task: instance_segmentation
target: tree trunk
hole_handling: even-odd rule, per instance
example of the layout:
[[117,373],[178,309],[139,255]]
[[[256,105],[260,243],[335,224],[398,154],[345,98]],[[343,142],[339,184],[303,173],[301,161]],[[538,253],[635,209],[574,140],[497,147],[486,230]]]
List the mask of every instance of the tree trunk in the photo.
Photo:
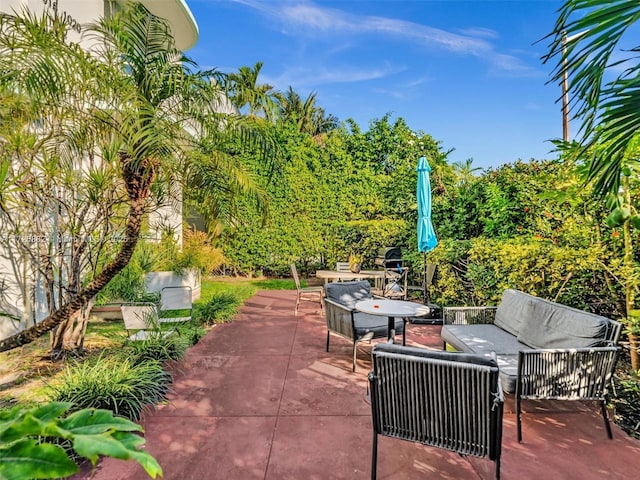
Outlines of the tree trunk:
[[109,264],[84,288],[39,323],[12,336],[0,341],[0,352],[10,350],[27,344],[36,340],[45,333],[50,331],[64,322],[69,322],[74,314],[80,310],[107,285],[110,280],[114,277],[129,263],[139,238],[146,201],[150,193],[150,186],[154,178],[157,165],[154,161],[145,159],[141,162],[123,156],[121,157],[123,177],[129,197],[129,207],[124,240],[120,249],[113,261]]
[[629,341],[629,345],[631,357],[631,366],[633,371],[636,372],[640,369],[639,355],[638,355],[640,347],[640,338],[636,335],[629,333],[628,335]]
[[[624,245],[624,265],[626,274],[625,283],[626,324],[629,328],[635,321],[630,312],[635,308],[635,296],[637,285],[636,270],[633,253],[633,249],[630,220],[626,219],[623,225]],[[637,346],[637,342],[632,343],[631,334],[629,334],[631,362],[634,370],[637,370],[639,362],[639,354]],[[623,175],[622,182],[625,202],[627,206],[631,206],[631,192],[629,184],[629,178]]]

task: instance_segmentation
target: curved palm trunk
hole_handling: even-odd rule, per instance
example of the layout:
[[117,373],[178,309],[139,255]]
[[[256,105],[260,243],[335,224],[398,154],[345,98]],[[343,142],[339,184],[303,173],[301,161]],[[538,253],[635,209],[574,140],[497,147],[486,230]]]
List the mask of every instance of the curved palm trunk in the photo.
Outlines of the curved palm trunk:
[[[66,322],[70,321],[71,317],[81,310],[113,278],[129,263],[138,241],[145,209],[145,205],[150,193],[150,186],[154,177],[156,165],[151,161],[145,159],[140,166],[136,166],[136,162],[128,158],[122,158],[123,178],[127,187],[129,199],[129,208],[125,232],[125,238],[119,251],[113,261],[106,266],[91,282],[57,310],[53,312],[41,322],[10,337],[0,341],[0,352],[10,350],[32,342],[45,333]],[[60,354],[54,350],[62,347],[56,344],[53,352],[54,356]]]

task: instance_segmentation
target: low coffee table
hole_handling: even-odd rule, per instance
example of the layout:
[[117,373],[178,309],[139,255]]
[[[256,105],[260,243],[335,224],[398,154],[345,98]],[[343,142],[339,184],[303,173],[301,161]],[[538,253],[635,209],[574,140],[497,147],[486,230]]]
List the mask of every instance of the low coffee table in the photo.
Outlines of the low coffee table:
[[395,318],[399,317],[403,318],[424,316],[429,314],[429,307],[422,304],[407,301],[384,299],[370,299],[357,302],[355,305],[355,309],[360,312],[374,315],[383,316],[388,318],[388,339],[394,338],[395,334]]

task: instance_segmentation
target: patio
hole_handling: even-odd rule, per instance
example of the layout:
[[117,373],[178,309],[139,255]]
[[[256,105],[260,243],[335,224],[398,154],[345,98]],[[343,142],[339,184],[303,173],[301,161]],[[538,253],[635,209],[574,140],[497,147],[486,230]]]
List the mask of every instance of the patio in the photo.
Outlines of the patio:
[[[261,291],[246,302],[233,323],[217,326],[195,346],[175,368],[175,382],[167,404],[147,413],[143,421],[148,450],[158,459],[164,470],[164,478],[171,480],[222,479],[340,479],[369,478],[372,436],[370,407],[365,398],[370,346],[358,347],[358,372],[351,372],[351,344],[347,341],[333,336],[330,353],[325,352],[326,324],[315,303],[302,302],[298,316],[294,316],[296,291]],[[640,467],[640,444],[613,424],[614,440],[608,440],[599,411],[558,403],[526,403],[523,418],[524,443],[517,444],[513,400],[507,397],[505,406],[501,478],[506,479],[558,478],[563,479],[635,478]],[[389,479],[439,478],[446,479],[490,479],[494,477],[493,463],[485,459],[461,457],[454,453],[381,437],[379,441],[378,478]],[[142,479],[149,478],[135,462],[104,459],[97,468],[95,480]],[[434,349],[441,349],[440,326],[408,325],[407,343]],[[85,472],[75,479],[90,478]]]

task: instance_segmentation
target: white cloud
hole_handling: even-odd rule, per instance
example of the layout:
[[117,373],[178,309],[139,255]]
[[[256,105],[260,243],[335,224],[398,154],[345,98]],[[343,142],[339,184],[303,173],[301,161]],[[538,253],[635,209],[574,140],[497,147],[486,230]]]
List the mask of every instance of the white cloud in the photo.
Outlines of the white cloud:
[[461,33],[455,33],[434,27],[413,22],[376,16],[360,16],[351,14],[339,9],[327,8],[307,0],[287,0],[275,2],[260,0],[233,0],[256,10],[269,17],[272,22],[281,24],[297,35],[309,35],[342,33],[355,35],[360,34],[379,34],[409,40],[429,48],[437,48],[462,55],[471,55],[485,60],[492,68],[493,73],[502,72],[510,76],[536,76],[540,73],[528,66],[518,57],[498,52],[491,41],[499,37],[498,32],[478,26],[457,30]]
[[266,83],[277,85],[281,88],[287,85],[295,85],[298,87],[306,87],[332,83],[350,83],[377,79],[386,77],[404,70],[404,67],[399,69],[391,66],[386,66],[383,68],[365,69],[347,68],[315,69],[298,67],[285,70],[282,74],[276,77],[269,77],[265,75],[262,80]]

